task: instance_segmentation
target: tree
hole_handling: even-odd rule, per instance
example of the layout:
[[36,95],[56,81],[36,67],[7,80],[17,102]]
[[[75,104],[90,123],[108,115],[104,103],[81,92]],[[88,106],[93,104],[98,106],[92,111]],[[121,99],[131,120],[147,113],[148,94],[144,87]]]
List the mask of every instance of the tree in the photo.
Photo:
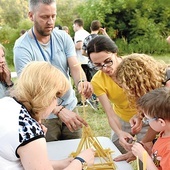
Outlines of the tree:
[[1,26],[6,25],[7,25],[13,28],[17,28],[19,22],[23,19],[27,17],[26,12],[27,10],[28,12],[28,5],[27,0],[1,0],[0,5],[0,24]]

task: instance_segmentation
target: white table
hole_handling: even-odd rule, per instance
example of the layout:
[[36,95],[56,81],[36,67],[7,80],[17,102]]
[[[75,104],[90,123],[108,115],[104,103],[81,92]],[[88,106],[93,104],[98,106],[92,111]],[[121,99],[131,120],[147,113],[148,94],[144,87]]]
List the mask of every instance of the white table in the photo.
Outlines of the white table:
[[[50,161],[51,160],[58,160],[67,158],[71,153],[76,151],[80,141],[80,139],[74,139],[72,140],[65,140],[59,141],[47,142],[47,148]],[[112,142],[109,138],[105,137],[97,137],[98,140],[104,149],[110,148],[113,151],[112,158],[114,158],[121,154],[119,150],[117,148]],[[126,161],[123,161],[119,162],[115,162],[117,169],[115,170],[132,170],[132,166],[128,163]]]

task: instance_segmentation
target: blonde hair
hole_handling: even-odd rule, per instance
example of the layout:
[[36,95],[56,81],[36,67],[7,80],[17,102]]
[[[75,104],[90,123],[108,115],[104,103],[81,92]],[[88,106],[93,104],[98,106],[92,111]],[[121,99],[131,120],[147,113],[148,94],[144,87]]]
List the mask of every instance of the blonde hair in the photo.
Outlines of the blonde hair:
[[68,89],[69,89],[69,85],[68,81],[62,72],[47,62],[41,61],[33,61],[28,64],[23,70],[16,84],[15,91],[14,89],[13,96],[26,107],[29,112],[31,116],[37,120],[39,117],[38,113],[42,111],[48,107],[54,99],[54,98],[63,96]]
[[164,63],[166,62],[156,60],[152,57],[148,55],[135,53],[134,54],[128,55],[123,58],[123,60],[118,67],[116,73],[116,78],[119,85],[123,88],[126,93],[128,98],[131,103],[132,104],[136,104],[136,101],[142,96],[146,93],[156,88],[163,86],[163,82],[165,82],[166,76],[166,70],[168,66]]

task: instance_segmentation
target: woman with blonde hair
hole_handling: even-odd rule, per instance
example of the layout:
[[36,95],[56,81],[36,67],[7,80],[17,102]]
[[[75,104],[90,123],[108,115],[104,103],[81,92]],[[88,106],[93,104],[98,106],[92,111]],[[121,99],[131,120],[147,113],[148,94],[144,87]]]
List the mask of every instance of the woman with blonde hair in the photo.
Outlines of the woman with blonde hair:
[[[66,93],[69,88],[69,84],[66,78],[63,73],[47,62],[41,61],[33,61],[28,64],[23,70],[11,94],[12,97],[5,97],[0,100],[0,118],[0,141],[1,139],[0,148],[0,155],[1,169],[13,169],[17,170],[24,169],[24,170],[37,169],[51,170],[54,169],[61,170],[65,169],[70,170],[74,169],[77,170],[82,170],[82,162],[78,159],[68,158],[64,160],[56,161],[52,161],[48,160],[47,150],[45,136],[44,127],[41,123],[41,119],[46,119],[54,109],[56,105],[60,107],[61,110],[66,108],[60,105],[63,103],[62,96]],[[90,166],[94,160],[94,152],[92,149],[88,149],[79,154],[79,157]]]
[[4,96],[8,95],[9,89],[9,88],[13,86],[13,83],[11,79],[11,73],[7,65],[7,63],[5,57],[5,49],[3,45],[1,43],[0,46],[0,98],[4,97]]

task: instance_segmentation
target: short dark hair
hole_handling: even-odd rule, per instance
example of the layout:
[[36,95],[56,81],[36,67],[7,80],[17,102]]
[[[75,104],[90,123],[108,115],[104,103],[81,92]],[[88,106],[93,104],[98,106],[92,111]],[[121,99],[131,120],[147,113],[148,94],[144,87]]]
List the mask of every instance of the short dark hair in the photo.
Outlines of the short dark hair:
[[101,28],[101,24],[100,21],[96,20],[95,20],[91,22],[91,26],[90,27],[92,31],[96,31],[100,29]]
[[99,52],[105,51],[107,52],[116,53],[118,52],[118,48],[114,41],[110,38],[108,36],[102,35],[98,35],[89,42],[87,48],[87,53],[90,59],[90,54],[94,52],[98,53]]
[[56,27],[60,30],[62,30],[62,26],[60,25],[56,25]]
[[143,112],[147,115],[151,117],[160,118],[170,121],[170,88],[166,87],[162,87],[153,90],[147,93],[140,98],[139,99],[137,102],[137,106],[139,110]]
[[78,25],[83,27],[84,25],[83,19],[79,18],[75,19],[73,23],[75,24],[79,24]]
[[56,0],[29,0],[29,8],[30,10],[34,10],[39,4],[40,3],[47,4],[48,5],[54,2],[56,3]]
[[24,29],[20,31],[20,35],[21,33],[22,35],[27,31]]

